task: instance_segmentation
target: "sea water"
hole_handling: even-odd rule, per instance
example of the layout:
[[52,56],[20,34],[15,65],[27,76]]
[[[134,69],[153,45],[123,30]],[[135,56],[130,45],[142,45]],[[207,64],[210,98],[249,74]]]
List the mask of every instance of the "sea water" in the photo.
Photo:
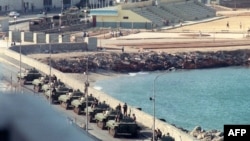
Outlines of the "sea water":
[[155,114],[157,118],[163,118],[169,123],[174,124],[178,127],[181,127],[188,130],[192,130],[196,126],[201,126],[204,130],[210,130],[215,129],[223,131],[223,124],[250,124],[250,68],[242,67],[227,67],[225,68],[190,70],[178,70],[169,72],[139,73],[131,73],[126,76],[119,77],[107,80],[96,82],[95,86],[99,88],[104,92],[115,98],[127,103],[132,106],[139,107],[144,111],[152,115],[153,115],[153,102],[148,99],[155,94],[155,108],[156,106]]

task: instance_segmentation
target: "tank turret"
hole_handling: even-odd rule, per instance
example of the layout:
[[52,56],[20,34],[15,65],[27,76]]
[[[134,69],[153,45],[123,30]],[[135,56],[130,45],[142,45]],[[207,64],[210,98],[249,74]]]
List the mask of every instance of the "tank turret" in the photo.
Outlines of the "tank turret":
[[38,78],[33,80],[32,83],[34,87],[34,91],[37,92],[41,92],[42,91],[42,87],[43,85],[48,83],[49,81],[49,77],[47,76],[42,76]]
[[80,90],[76,90],[76,91],[66,93],[66,94],[61,95],[58,97],[58,101],[60,102],[62,107],[65,107],[65,109],[69,109],[71,106],[72,108],[71,103],[72,101],[76,99],[78,99],[83,96],[84,96],[84,92],[83,94]]
[[51,103],[58,102],[58,97],[61,95],[65,94],[69,92],[72,92],[72,89],[69,88],[64,85],[61,85],[57,87],[54,87],[45,92],[45,96],[46,96],[48,100],[49,98]]
[[117,114],[121,112],[118,112],[118,111],[111,109],[106,109],[108,110],[101,112],[103,113],[98,113],[95,115],[95,119],[97,123],[97,126],[101,128],[102,129],[104,129],[106,127],[106,123],[108,120],[112,120],[112,119],[114,120]]
[[106,126],[108,128],[109,134],[113,136],[114,137],[118,137],[120,135],[124,136],[137,137],[139,133],[140,128],[137,124],[132,118],[125,116],[120,119],[117,118],[113,119],[107,121]]
[[[74,112],[78,114],[79,116],[86,107],[86,100],[85,96],[83,96],[78,99],[73,100],[71,103],[72,106],[74,110]],[[95,98],[94,98],[91,94],[89,97],[88,95],[88,106],[92,106],[90,105],[98,100]]]
[[102,103],[94,103],[90,106],[87,108],[85,108],[85,113],[88,114],[89,118],[88,117],[89,121],[89,122],[93,122],[95,120],[95,116],[97,113],[101,113],[105,111],[110,108],[108,104],[105,103],[105,101]]
[[33,68],[31,69],[24,69],[26,70],[22,72],[18,72],[17,77],[18,81],[21,81],[22,84],[31,84],[33,80],[39,78],[41,75],[37,69]]

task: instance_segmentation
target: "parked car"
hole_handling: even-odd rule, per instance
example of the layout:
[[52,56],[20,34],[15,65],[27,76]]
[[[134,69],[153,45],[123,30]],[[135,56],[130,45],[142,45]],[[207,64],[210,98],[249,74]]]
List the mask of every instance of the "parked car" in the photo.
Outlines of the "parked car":
[[21,16],[19,15],[21,14],[15,11],[10,11],[12,12],[9,12],[8,16],[11,17],[16,17],[14,16],[18,17]]

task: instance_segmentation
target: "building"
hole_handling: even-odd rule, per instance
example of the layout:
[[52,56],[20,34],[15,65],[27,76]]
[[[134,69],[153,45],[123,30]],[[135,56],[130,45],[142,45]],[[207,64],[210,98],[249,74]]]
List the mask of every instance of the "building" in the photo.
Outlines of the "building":
[[66,8],[76,4],[80,2],[80,0],[0,0],[0,12],[2,13],[14,10],[22,12],[28,12],[36,10],[42,10],[47,9],[45,10],[50,10],[54,8],[59,8],[61,9],[62,7]]
[[153,29],[165,26],[173,26],[178,25],[186,21],[193,21],[198,20],[215,17],[215,10],[196,0],[162,0],[158,2],[154,0],[154,1],[150,0],[152,1],[131,2],[119,3],[121,4],[109,7],[94,9],[90,9],[90,15],[92,16],[93,22],[92,22],[94,27],[116,28],[117,29],[123,28],[130,29]]

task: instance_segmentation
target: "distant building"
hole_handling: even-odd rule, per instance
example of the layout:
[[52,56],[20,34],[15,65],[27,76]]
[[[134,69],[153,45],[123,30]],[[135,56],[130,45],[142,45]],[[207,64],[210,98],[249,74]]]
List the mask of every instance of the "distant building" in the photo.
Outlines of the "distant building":
[[48,11],[54,8],[56,8],[61,9],[62,7],[66,8],[76,4],[80,2],[80,0],[0,0],[0,13],[2,13],[14,10],[21,12],[28,12],[38,10],[48,10]]
[[250,8],[250,0],[220,0],[220,5],[227,6],[225,7],[238,8]]

